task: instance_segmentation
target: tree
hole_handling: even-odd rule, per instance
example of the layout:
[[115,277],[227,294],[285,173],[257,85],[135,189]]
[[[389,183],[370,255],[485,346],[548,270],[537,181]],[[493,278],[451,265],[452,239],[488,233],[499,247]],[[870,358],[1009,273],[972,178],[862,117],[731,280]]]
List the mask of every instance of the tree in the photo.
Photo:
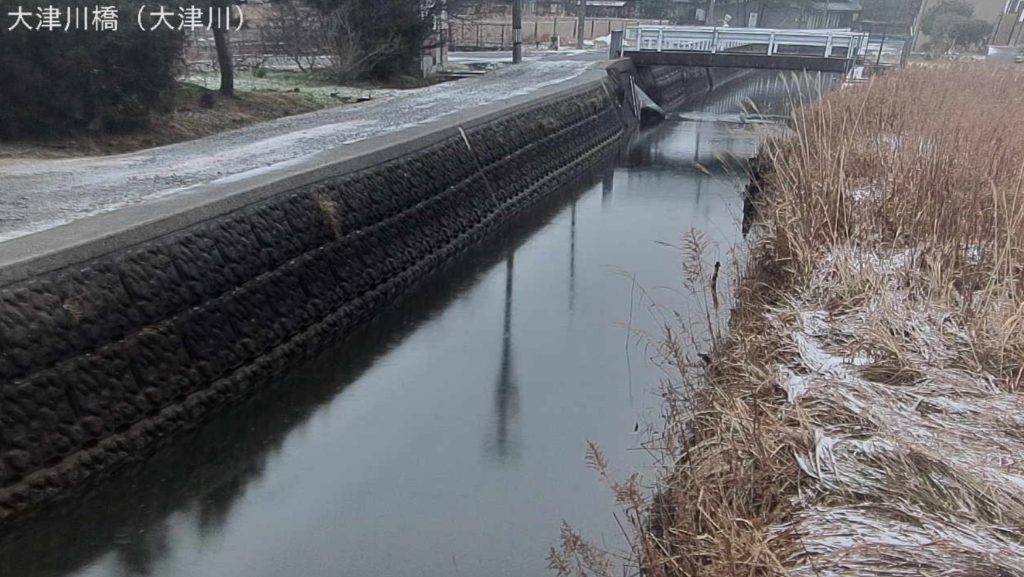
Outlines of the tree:
[[986,42],[993,26],[986,21],[979,19],[960,19],[949,24],[947,33],[955,45],[977,48],[983,46]]
[[229,36],[231,28],[237,24],[231,0],[208,0],[204,2],[199,2],[192,5],[202,7],[203,21],[211,31],[214,39],[215,49],[220,75],[220,86],[219,91],[222,96],[234,98],[235,94],[234,87],[234,64]]
[[963,0],[941,0],[938,4],[928,9],[922,18],[921,25],[921,29],[926,35],[934,37],[938,36],[942,33],[937,26],[942,20],[957,16],[968,19],[972,19],[974,10],[972,5]]
[[433,7],[422,5],[421,0],[311,0],[312,5],[321,12],[328,27],[328,37],[333,59],[334,76],[339,80],[370,78],[385,79],[414,73],[425,41],[433,29]]
[[234,97],[234,79],[233,60],[228,37],[228,31],[220,27],[214,26],[212,30],[215,43],[215,47],[221,79],[219,90],[220,94],[227,97]]
[[923,17],[921,23],[921,30],[932,39],[931,48],[945,52],[953,50],[956,46],[975,47],[983,46],[991,29],[991,24],[983,20],[973,18],[973,6],[962,0],[942,0],[939,4],[928,10]]
[[[151,111],[168,106],[176,86],[175,73],[181,61],[183,38],[182,32],[159,26],[144,31],[138,27],[137,16],[142,4],[122,0],[102,3],[113,7],[106,22],[117,29],[87,29],[84,17],[77,21],[68,18],[68,10],[80,15],[85,6],[90,8],[88,25],[93,26],[95,1],[73,0],[61,6],[62,25],[60,29],[29,29],[21,24],[8,31],[9,21],[0,30],[0,139],[35,135],[64,134],[85,130],[112,132],[130,130],[147,125]],[[0,0],[0,14],[34,11],[19,0]],[[157,23],[150,16],[151,3],[142,19],[147,28]],[[39,23],[33,16],[25,16],[29,26]]]
[[327,24],[320,13],[303,0],[284,0],[267,4],[272,13],[260,28],[260,38],[263,44],[262,52],[267,55],[284,55],[293,61],[300,71],[307,72],[313,70],[329,42],[327,31]]

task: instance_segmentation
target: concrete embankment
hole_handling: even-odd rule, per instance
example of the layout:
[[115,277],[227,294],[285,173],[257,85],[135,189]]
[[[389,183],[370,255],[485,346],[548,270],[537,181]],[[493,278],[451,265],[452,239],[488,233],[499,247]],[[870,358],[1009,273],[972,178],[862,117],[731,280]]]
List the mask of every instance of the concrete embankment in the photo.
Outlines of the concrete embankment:
[[162,440],[192,426],[350,332],[420,280],[438,270],[528,206],[563,187],[615,153],[636,115],[624,104],[630,70],[596,70],[570,82],[418,128],[336,149],[245,179],[226,180],[0,244],[0,522],[144,454]]
[[715,69],[661,66],[639,68],[635,73],[639,83],[658,104],[667,109],[676,108],[693,99],[701,97],[710,90],[746,75],[750,71],[743,69]]

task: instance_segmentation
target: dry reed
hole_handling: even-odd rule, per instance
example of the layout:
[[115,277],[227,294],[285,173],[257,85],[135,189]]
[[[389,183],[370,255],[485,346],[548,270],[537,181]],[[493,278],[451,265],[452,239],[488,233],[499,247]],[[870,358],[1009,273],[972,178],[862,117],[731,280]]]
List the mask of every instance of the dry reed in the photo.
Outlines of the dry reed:
[[[665,384],[666,419],[650,447],[667,464],[652,488],[635,477],[614,485],[632,528],[633,556],[645,576],[826,575],[1024,575],[1024,341],[1021,331],[1024,320],[1024,121],[1013,112],[1024,108],[1024,71],[975,65],[912,67],[829,95],[791,115],[795,137],[768,142],[763,152],[774,167],[760,209],[761,219],[735,300],[728,334],[715,333],[712,363],[703,369],[688,339],[668,328],[660,347],[679,377]],[[584,549],[566,542],[551,555],[555,572],[601,575],[606,565],[564,564]],[[591,463],[604,470],[599,452]]]

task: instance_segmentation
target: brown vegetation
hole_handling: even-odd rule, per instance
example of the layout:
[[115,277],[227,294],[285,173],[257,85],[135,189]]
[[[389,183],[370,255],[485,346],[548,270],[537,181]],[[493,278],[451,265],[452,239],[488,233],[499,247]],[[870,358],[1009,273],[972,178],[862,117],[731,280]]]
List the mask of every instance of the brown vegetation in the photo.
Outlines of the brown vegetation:
[[[666,466],[646,500],[635,477],[615,486],[633,527],[634,553],[646,575],[1024,575],[1024,335],[1020,332],[1024,316],[1024,123],[1012,112],[1024,103],[1024,72],[960,65],[913,68],[832,93],[792,115],[796,138],[770,142],[764,152],[775,166],[727,336],[716,335],[712,365],[703,370],[688,339],[667,328],[661,350],[680,377],[666,386],[666,426],[651,444]],[[556,572],[600,574],[605,567],[586,563],[592,558],[568,531],[551,561]]]
[[323,109],[325,104],[307,94],[271,92],[238,92],[235,98],[219,98],[211,91],[191,86],[182,86],[175,92],[174,108],[153,113],[149,124],[146,128],[124,133],[89,133],[5,142],[0,141],[0,158],[54,158],[74,156],[122,153],[190,140],[278,118]]

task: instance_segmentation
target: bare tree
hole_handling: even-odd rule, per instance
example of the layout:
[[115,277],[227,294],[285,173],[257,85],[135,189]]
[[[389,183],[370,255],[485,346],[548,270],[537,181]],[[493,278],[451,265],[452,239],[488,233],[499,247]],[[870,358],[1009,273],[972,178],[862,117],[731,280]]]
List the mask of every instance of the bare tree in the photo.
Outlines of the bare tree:
[[[433,6],[421,0],[305,0],[321,14],[326,27],[331,59],[331,67],[337,79],[368,78],[387,79],[415,73],[423,48],[434,29]],[[444,2],[436,2],[440,7]]]
[[238,21],[233,22],[231,7],[228,0],[211,0],[203,9],[203,20],[211,30],[213,35],[218,66],[221,78],[219,92],[223,95],[229,97],[235,97],[234,84],[234,65],[228,30]]
[[219,92],[224,96],[231,97],[235,97],[234,86],[234,69],[230,44],[228,38],[228,31],[215,25],[212,29],[215,44],[217,59],[221,77]]
[[328,23],[329,17],[325,17],[303,0],[289,0],[271,4],[271,15],[260,28],[260,39],[264,53],[287,57],[303,72],[308,72],[315,68],[319,59],[326,54],[326,49],[330,40]]
[[354,15],[354,6],[352,2],[344,2],[328,15],[327,24],[334,48],[331,58],[332,73],[338,80],[349,80],[364,77],[380,58],[391,53],[400,48],[401,40],[396,30],[389,30],[386,35],[368,38],[357,24]]

